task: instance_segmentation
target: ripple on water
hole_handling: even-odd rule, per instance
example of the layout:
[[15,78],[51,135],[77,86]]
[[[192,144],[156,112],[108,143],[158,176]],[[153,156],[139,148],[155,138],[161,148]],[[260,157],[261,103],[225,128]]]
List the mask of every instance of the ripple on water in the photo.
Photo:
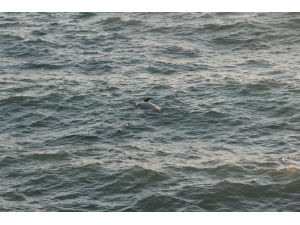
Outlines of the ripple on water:
[[[299,134],[299,92],[298,51],[299,40],[296,26],[300,14],[270,13],[56,13],[2,13],[0,17],[1,34],[0,51],[2,55],[0,90],[0,169],[1,180],[0,195],[0,211],[299,211]],[[150,96],[154,103],[164,108],[161,113],[135,107],[134,102],[141,101]]]

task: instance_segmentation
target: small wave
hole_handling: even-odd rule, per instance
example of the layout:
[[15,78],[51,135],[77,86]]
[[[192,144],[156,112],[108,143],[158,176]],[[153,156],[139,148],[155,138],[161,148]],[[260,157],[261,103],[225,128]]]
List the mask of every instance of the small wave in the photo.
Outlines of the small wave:
[[231,48],[233,51],[245,49],[259,50],[264,49],[270,49],[270,45],[269,47],[263,40],[259,40],[258,38],[254,37],[255,38],[241,39],[236,38],[238,37],[234,37],[222,36],[224,37],[219,37],[212,39],[212,42],[217,45]]
[[134,26],[143,24],[142,23],[142,21],[140,20],[127,20],[129,21],[125,21],[125,25]]
[[152,28],[144,32],[154,33],[167,34],[174,28],[172,27],[155,27],[157,28]]
[[24,69],[42,69],[51,70],[55,70],[59,69],[63,67],[63,65],[59,65],[46,63],[26,63],[21,66]]
[[192,50],[188,49],[175,45],[173,46],[166,47],[162,49],[162,53],[174,55],[178,55],[187,57],[191,57],[193,58],[198,56],[197,50]]
[[44,141],[45,146],[61,146],[71,144],[73,145],[77,143],[77,145],[82,145],[84,146],[88,144],[89,145],[91,145],[91,143],[97,143],[98,140],[99,142],[100,137],[94,135],[84,134],[69,134],[71,135],[66,135],[62,137],[54,138],[54,139],[52,138]]
[[79,13],[79,14],[72,17],[75,19],[89,19],[94,17],[97,16],[97,13],[91,12],[81,12],[83,13]]
[[60,150],[60,151],[55,152],[51,152],[47,153],[48,152],[38,153],[35,152],[27,154],[23,154],[26,160],[37,160],[41,161],[62,160],[70,159],[71,155],[68,152]]
[[146,68],[147,70],[148,71],[153,74],[159,74],[170,75],[176,73],[176,71],[172,69],[168,68],[164,67],[166,68],[162,68],[151,66],[150,66]]
[[24,43],[20,42],[20,43],[15,44],[10,47],[6,49],[6,51],[5,55],[8,57],[12,57],[16,58],[19,57],[23,58],[34,57],[44,57],[48,55],[49,54],[49,50],[47,48],[39,49],[34,48],[26,45]]
[[3,43],[7,43],[10,44],[16,42],[23,41],[24,39],[21,35],[15,34],[0,34],[0,37]]
[[263,59],[259,59],[261,60],[248,60],[243,63],[237,65],[240,66],[244,66],[259,67],[263,67],[263,68],[275,66],[273,65],[269,62]]
[[108,18],[102,21],[102,23],[107,24],[112,24],[121,22],[123,20],[119,17],[108,17]]
[[114,33],[107,39],[110,40],[128,40],[129,39],[125,34],[121,33]]
[[19,22],[7,22],[3,23],[0,23],[0,27],[6,29],[4,28],[8,28],[20,25]]
[[14,104],[25,106],[29,104],[30,105],[31,103],[34,104],[36,103],[37,98],[33,96],[19,95],[14,95],[16,96],[12,96],[7,98],[1,101],[4,101],[4,104],[7,104],[12,106]]
[[256,81],[247,83],[237,83],[233,85],[237,86],[236,85],[240,86],[239,89],[239,94],[242,95],[255,95],[258,93],[265,93],[265,94],[274,92],[277,89],[282,88],[286,86],[286,83],[281,81],[277,81],[273,79],[264,79]]
[[89,72],[95,72],[99,73],[100,72],[105,73],[110,72],[115,68],[112,66],[113,62],[107,61],[102,61],[100,60],[98,61],[94,59],[89,59],[91,60],[85,60],[77,66],[82,69]]
[[7,166],[14,165],[18,163],[19,163],[20,160],[21,159],[15,156],[3,156],[5,157],[1,157],[0,160],[0,168],[5,168]]
[[204,111],[204,116],[214,118],[223,117],[227,114],[223,113],[217,109],[215,108],[213,108],[209,110],[205,112]]
[[179,198],[165,194],[152,194],[152,195],[145,197],[137,202],[133,207],[132,211],[138,211],[155,212],[180,211],[184,211],[184,209],[188,204],[187,202]]
[[26,200],[26,196],[24,194],[20,193],[19,193],[15,190],[10,190],[8,191],[7,191],[3,194],[1,194],[1,197],[5,199],[7,201],[12,202],[10,201],[15,202],[22,202]]
[[32,31],[32,34],[38,36],[42,36],[47,35],[47,32],[40,30],[36,30]]
[[29,126],[31,127],[42,128],[42,127],[46,128],[50,128],[54,126],[60,122],[59,118],[51,116],[47,116],[49,117],[46,117],[40,120],[38,120],[34,122]]

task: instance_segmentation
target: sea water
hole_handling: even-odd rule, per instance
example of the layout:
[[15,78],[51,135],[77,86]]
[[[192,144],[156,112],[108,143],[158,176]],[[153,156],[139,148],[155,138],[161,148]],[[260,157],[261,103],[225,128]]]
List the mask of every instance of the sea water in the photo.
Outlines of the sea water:
[[[300,211],[300,58],[300,13],[0,13],[0,211]],[[137,107],[134,104],[147,98],[162,108],[162,113]]]

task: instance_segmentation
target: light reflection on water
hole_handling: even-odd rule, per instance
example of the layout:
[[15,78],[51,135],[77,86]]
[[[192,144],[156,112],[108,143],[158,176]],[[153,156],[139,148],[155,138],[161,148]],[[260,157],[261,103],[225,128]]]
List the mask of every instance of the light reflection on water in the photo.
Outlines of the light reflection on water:
[[[205,13],[164,13],[158,14],[104,13],[86,14],[74,13],[0,14],[2,63],[0,84],[1,94],[0,164],[3,186],[0,190],[0,211],[298,211],[299,163],[299,118],[299,54],[298,37],[295,21],[299,20],[299,14],[275,13],[246,13],[227,14]],[[162,107],[162,113],[136,108],[134,103],[142,100],[150,96],[152,102]],[[9,24],[12,19],[16,25]]]

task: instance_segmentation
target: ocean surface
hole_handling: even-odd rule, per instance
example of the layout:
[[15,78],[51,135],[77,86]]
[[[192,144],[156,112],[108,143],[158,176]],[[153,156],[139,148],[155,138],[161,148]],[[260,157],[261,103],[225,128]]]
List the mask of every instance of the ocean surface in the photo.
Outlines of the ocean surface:
[[[204,211],[300,211],[300,13],[0,13],[0,211]],[[135,102],[143,101],[146,97],[163,109],[160,113],[135,106]]]

